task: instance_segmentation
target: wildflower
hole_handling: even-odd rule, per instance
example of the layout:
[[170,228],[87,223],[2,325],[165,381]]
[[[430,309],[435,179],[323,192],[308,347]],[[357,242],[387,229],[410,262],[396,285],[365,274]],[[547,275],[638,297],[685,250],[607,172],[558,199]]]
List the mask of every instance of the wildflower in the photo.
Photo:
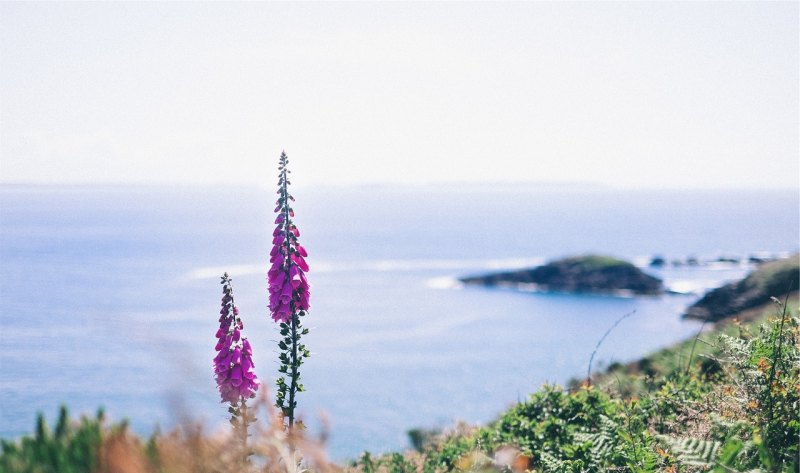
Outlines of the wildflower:
[[299,383],[300,377],[299,369],[303,358],[308,358],[311,354],[300,341],[301,336],[308,333],[308,329],[302,328],[301,319],[310,307],[310,291],[306,273],[310,270],[306,260],[308,252],[298,241],[300,232],[292,220],[295,214],[290,204],[295,199],[288,193],[288,157],[282,152],[279,162],[278,198],[275,209],[276,215],[268,273],[269,308],[272,319],[280,324],[282,338],[279,342],[279,347],[282,351],[279,357],[281,364],[279,371],[289,377],[289,385],[283,375],[277,379],[276,405],[281,408],[290,429],[294,424],[294,410],[297,403],[295,399],[297,393],[303,391],[303,385]]
[[242,336],[243,324],[233,298],[231,280],[226,272],[222,277],[223,291],[219,321],[220,325],[216,333],[218,341],[214,349],[219,353],[213,358],[215,376],[222,402],[226,402],[235,405],[248,399],[254,397],[260,383],[254,372],[254,365],[252,361],[252,348],[247,338]]
[[[277,322],[290,323],[294,310],[306,310],[310,309],[309,296],[309,285],[305,273],[309,271],[309,267],[305,259],[308,255],[307,250],[297,242],[300,234],[296,226],[290,219],[295,215],[288,202],[295,200],[288,192],[287,170],[284,164],[281,170],[278,193],[280,194],[275,211],[279,214],[275,221],[276,227],[273,233],[273,246],[270,252],[270,268],[268,272],[269,292],[269,306],[272,318]],[[282,162],[287,161],[285,153],[281,157]]]

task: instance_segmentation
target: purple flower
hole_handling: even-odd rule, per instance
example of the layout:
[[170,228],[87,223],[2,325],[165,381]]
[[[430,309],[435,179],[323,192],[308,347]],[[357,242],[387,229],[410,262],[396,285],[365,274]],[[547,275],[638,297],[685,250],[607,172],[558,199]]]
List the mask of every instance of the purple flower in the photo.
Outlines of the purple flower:
[[222,402],[226,402],[236,405],[240,399],[246,399],[254,397],[260,383],[253,370],[252,349],[247,338],[242,336],[243,324],[238,315],[238,309],[234,303],[231,280],[226,272],[222,277],[223,291],[219,321],[220,325],[216,333],[217,342],[215,348],[217,354],[213,360],[215,376]]
[[300,233],[293,221],[294,212],[289,203],[295,199],[288,193],[287,186],[288,182],[283,175],[280,183],[279,196],[275,210],[278,215],[274,221],[277,225],[273,233],[273,246],[270,252],[270,267],[268,271],[269,293],[269,307],[271,316],[276,322],[289,323],[297,310],[309,310],[309,285],[305,273],[309,271],[309,267],[305,259],[308,255],[307,250],[298,243]]
[[282,152],[279,163],[278,198],[275,210],[277,214],[275,221],[276,226],[273,232],[272,248],[270,252],[268,275],[269,307],[272,319],[280,324],[280,339],[277,344],[281,350],[279,372],[284,374],[277,378],[276,406],[280,408],[284,418],[288,420],[288,428],[293,429],[297,393],[304,391],[299,369],[304,359],[310,357],[310,350],[300,341],[302,336],[308,334],[308,329],[303,327],[302,320],[310,306],[309,300],[310,296],[309,284],[306,274],[310,269],[305,259],[308,255],[307,250],[298,243],[300,233],[293,221],[294,211],[290,205],[294,199],[288,192],[289,179],[288,160],[286,154]]

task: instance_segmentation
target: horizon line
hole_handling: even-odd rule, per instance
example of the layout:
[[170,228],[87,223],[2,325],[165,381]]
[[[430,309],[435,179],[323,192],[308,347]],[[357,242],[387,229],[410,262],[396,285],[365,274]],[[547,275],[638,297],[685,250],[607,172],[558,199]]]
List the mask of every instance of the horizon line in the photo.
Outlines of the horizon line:
[[[580,181],[497,180],[477,181],[469,180],[434,180],[421,182],[407,182],[385,181],[338,183],[297,183],[292,186],[300,189],[317,188],[358,189],[381,188],[408,188],[442,186],[446,188],[465,186],[479,187],[500,185],[517,187],[524,186],[534,186],[551,190],[557,189],[568,190],[672,191],[793,191],[800,192],[800,183],[795,186],[780,186],[770,187],[741,185],[669,186],[625,185]],[[267,184],[226,182],[174,182],[164,181],[160,182],[110,181],[58,182],[28,181],[6,182],[0,181],[0,187],[7,188],[59,188],[106,188],[110,187],[123,188],[201,188],[215,186],[234,186],[253,189],[272,189]]]

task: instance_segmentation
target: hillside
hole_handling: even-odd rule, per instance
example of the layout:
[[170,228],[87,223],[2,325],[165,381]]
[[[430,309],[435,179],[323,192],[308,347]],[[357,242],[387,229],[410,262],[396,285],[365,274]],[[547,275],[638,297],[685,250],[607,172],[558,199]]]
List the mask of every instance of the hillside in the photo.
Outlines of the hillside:
[[[706,324],[700,327],[696,336],[667,347],[655,351],[637,360],[626,363],[612,363],[603,372],[593,373],[593,385],[629,396],[637,395],[650,389],[654,381],[668,376],[672,376],[682,371],[686,373],[692,371],[702,376],[708,376],[718,373],[721,368],[718,359],[721,354],[717,342],[721,335],[736,337],[744,336],[751,337],[757,333],[763,324],[767,324],[776,317],[779,307],[775,302],[771,301],[761,305],[739,312],[725,319],[712,324]],[[796,313],[800,303],[799,292],[794,292],[788,299],[789,313]],[[577,389],[585,380],[573,379],[568,383],[571,389]]]
[[794,255],[789,258],[764,264],[744,279],[721,287],[709,292],[696,303],[687,309],[684,317],[714,322],[732,316],[745,310],[760,306],[770,301],[772,297],[783,297],[789,292],[797,291],[800,287],[798,283],[800,278],[800,255]]
[[[698,337],[654,353],[634,363],[613,365],[589,386],[577,379],[568,390],[546,385],[502,414],[497,421],[483,427],[461,426],[445,434],[423,436],[416,432],[417,438],[425,438],[419,455],[406,454],[407,458],[415,459],[423,472],[484,471],[584,472],[589,471],[668,472],[796,472],[798,467],[798,438],[800,426],[795,414],[800,402],[797,387],[800,380],[797,303],[795,298],[786,312],[777,304],[766,304],[741,315],[748,322],[729,321],[712,327]],[[398,460],[397,456],[382,458],[385,471],[392,472]],[[366,473],[362,458],[355,466]]]

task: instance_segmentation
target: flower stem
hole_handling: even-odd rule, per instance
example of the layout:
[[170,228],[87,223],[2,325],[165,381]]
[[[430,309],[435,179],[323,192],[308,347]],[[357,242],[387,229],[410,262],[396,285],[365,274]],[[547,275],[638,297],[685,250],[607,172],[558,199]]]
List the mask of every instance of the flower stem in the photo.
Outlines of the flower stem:
[[[299,369],[305,359],[311,354],[301,342],[301,337],[309,332],[301,323],[301,317],[305,316],[309,307],[308,283],[304,273],[308,271],[308,266],[303,258],[308,256],[306,251],[298,242],[299,232],[291,219],[295,215],[290,203],[294,199],[288,192],[289,180],[288,157],[282,152],[279,163],[278,201],[275,211],[279,213],[274,223],[278,224],[273,234],[273,249],[270,253],[272,265],[268,274],[270,285],[270,309],[273,319],[280,322],[280,331],[281,339],[278,344],[281,351],[279,357],[281,365],[278,371],[283,374],[275,381],[278,387],[275,405],[281,409],[286,429],[291,430],[295,427],[295,410],[297,405],[296,396],[304,390]],[[285,377],[290,377],[288,383]]]
[[291,382],[289,396],[289,429],[293,429],[294,421],[295,395],[297,387],[297,379],[298,375],[297,371],[298,367],[297,358],[297,338],[298,340],[296,325],[297,319],[294,308],[294,303],[292,303],[292,316],[291,325],[292,347],[291,361],[292,365]]
[[[298,340],[297,327],[297,317],[294,296],[290,304],[291,312],[291,356],[290,360],[291,366],[289,396],[287,412],[289,429],[293,429],[294,423],[295,396],[297,388],[298,369],[297,356],[297,344]],[[284,206],[283,210],[284,216],[284,230],[285,266],[286,278],[290,279],[290,268],[292,263],[291,256],[290,230],[291,232],[288,184],[288,175],[286,166],[283,167],[282,174],[282,195],[284,202]]]
[[242,463],[245,464],[248,462],[248,456],[249,458],[247,443],[249,422],[246,403],[246,399],[243,397],[241,397],[241,407],[240,411],[241,419],[240,418],[241,426],[241,433],[242,455]]

